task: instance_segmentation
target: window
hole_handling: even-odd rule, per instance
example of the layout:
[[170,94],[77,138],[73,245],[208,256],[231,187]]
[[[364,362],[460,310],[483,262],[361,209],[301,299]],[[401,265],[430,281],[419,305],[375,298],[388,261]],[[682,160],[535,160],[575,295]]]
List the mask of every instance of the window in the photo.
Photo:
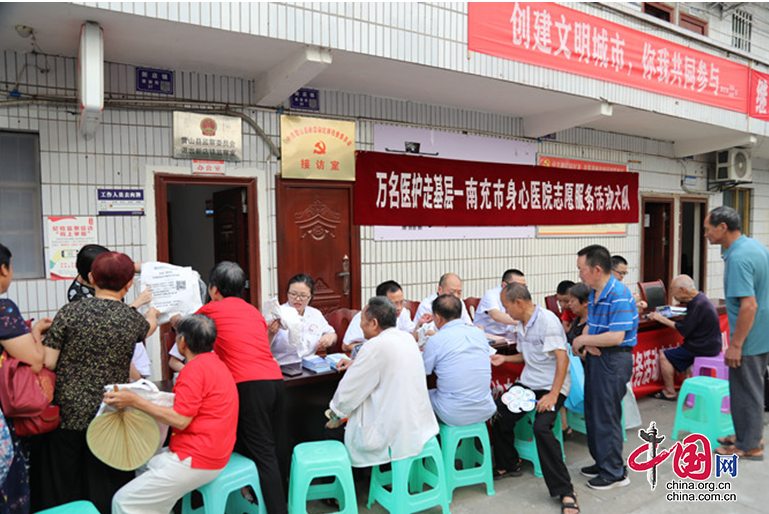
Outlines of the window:
[[746,12],[741,10],[735,10],[732,16],[732,46],[750,53],[751,50],[752,22],[752,14]]
[[700,35],[707,36],[707,32],[708,22],[704,20],[683,12],[677,11],[675,7],[664,3],[652,2],[647,3],[643,3],[643,12],[658,19],[677,25]]
[[750,196],[751,190],[746,188],[734,188],[723,191],[723,205],[734,208],[740,215],[742,222],[742,233],[748,236],[750,235]]
[[30,133],[0,131],[0,194],[0,242],[12,251],[12,262],[15,278],[24,279],[45,277],[44,262],[41,204],[41,193],[39,159],[39,135]]

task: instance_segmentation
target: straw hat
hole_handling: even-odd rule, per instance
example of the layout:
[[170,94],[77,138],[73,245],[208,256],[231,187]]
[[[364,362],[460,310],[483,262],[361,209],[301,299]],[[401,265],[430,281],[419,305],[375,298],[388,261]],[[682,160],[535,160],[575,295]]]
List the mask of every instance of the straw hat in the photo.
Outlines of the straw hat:
[[160,440],[160,433],[156,421],[146,413],[133,409],[120,409],[120,410],[103,414],[93,419],[89,425],[86,436],[88,445],[92,453],[100,460],[111,467],[125,471],[135,470],[149,460],[157,451]]

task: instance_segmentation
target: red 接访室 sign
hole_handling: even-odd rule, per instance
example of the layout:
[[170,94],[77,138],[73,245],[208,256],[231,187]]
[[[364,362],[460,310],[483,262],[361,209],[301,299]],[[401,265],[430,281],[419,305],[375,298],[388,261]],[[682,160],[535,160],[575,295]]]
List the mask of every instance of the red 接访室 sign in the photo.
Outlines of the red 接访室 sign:
[[355,165],[354,223],[360,225],[420,226],[491,226],[558,225],[611,223],[633,223],[638,221],[638,174],[630,172],[613,172],[589,173],[549,167],[464,161],[373,152],[358,152]]
[[470,2],[469,6],[468,37],[468,50],[632,87],[656,93],[744,113],[748,112],[749,67],[703,52],[553,3],[518,2],[514,3],[482,3]]

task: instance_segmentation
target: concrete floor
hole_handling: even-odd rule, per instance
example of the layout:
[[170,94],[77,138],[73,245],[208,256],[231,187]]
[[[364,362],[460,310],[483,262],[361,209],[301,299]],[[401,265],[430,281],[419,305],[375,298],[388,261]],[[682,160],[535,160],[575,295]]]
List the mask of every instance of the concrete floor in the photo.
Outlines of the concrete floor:
[[[624,513],[642,514],[693,513],[699,514],[764,513],[769,512],[769,459],[760,462],[739,460],[737,477],[725,476],[715,479],[715,468],[708,482],[731,481],[731,493],[736,494],[736,502],[695,501],[691,502],[671,502],[665,497],[671,492],[666,489],[666,484],[673,479],[680,481],[673,471],[672,456],[658,467],[658,486],[653,492],[644,473],[629,471],[631,482],[630,486],[606,491],[594,491],[586,486],[587,479],[579,475],[579,468],[593,463],[589,455],[586,436],[576,433],[565,442],[566,460],[582,512],[607,514]],[[543,479],[534,476],[531,464],[524,460],[524,474],[520,477],[511,477],[493,482],[497,494],[488,497],[483,484],[456,489],[450,508],[451,514],[481,513],[486,514],[509,514],[515,512],[560,513],[559,500],[549,497]],[[656,422],[660,434],[667,436],[661,447],[671,448],[670,436],[675,418],[676,403],[646,398],[637,401],[645,429],[652,420]],[[357,486],[359,513],[378,514],[388,512],[378,504],[367,510],[368,485],[368,481]],[[643,442],[638,436],[638,429],[628,430],[623,454],[625,458]],[[330,512],[329,508],[319,502],[310,502],[311,512]],[[442,512],[438,507],[425,512],[436,514]],[[766,423],[764,429],[765,437],[768,435]]]

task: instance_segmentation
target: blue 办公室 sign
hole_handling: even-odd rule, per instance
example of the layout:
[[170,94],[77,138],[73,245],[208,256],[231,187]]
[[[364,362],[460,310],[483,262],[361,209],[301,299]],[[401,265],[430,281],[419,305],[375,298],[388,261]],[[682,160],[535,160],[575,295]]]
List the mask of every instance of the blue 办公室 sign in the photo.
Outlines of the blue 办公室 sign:
[[144,191],[133,189],[97,189],[97,211],[99,215],[145,215],[145,210]]
[[142,92],[158,93],[172,95],[174,86],[174,72],[169,70],[164,70],[136,67],[136,90]]
[[319,111],[320,108],[319,103],[319,91],[315,89],[302,88],[292,95],[290,101],[291,108],[315,111]]

